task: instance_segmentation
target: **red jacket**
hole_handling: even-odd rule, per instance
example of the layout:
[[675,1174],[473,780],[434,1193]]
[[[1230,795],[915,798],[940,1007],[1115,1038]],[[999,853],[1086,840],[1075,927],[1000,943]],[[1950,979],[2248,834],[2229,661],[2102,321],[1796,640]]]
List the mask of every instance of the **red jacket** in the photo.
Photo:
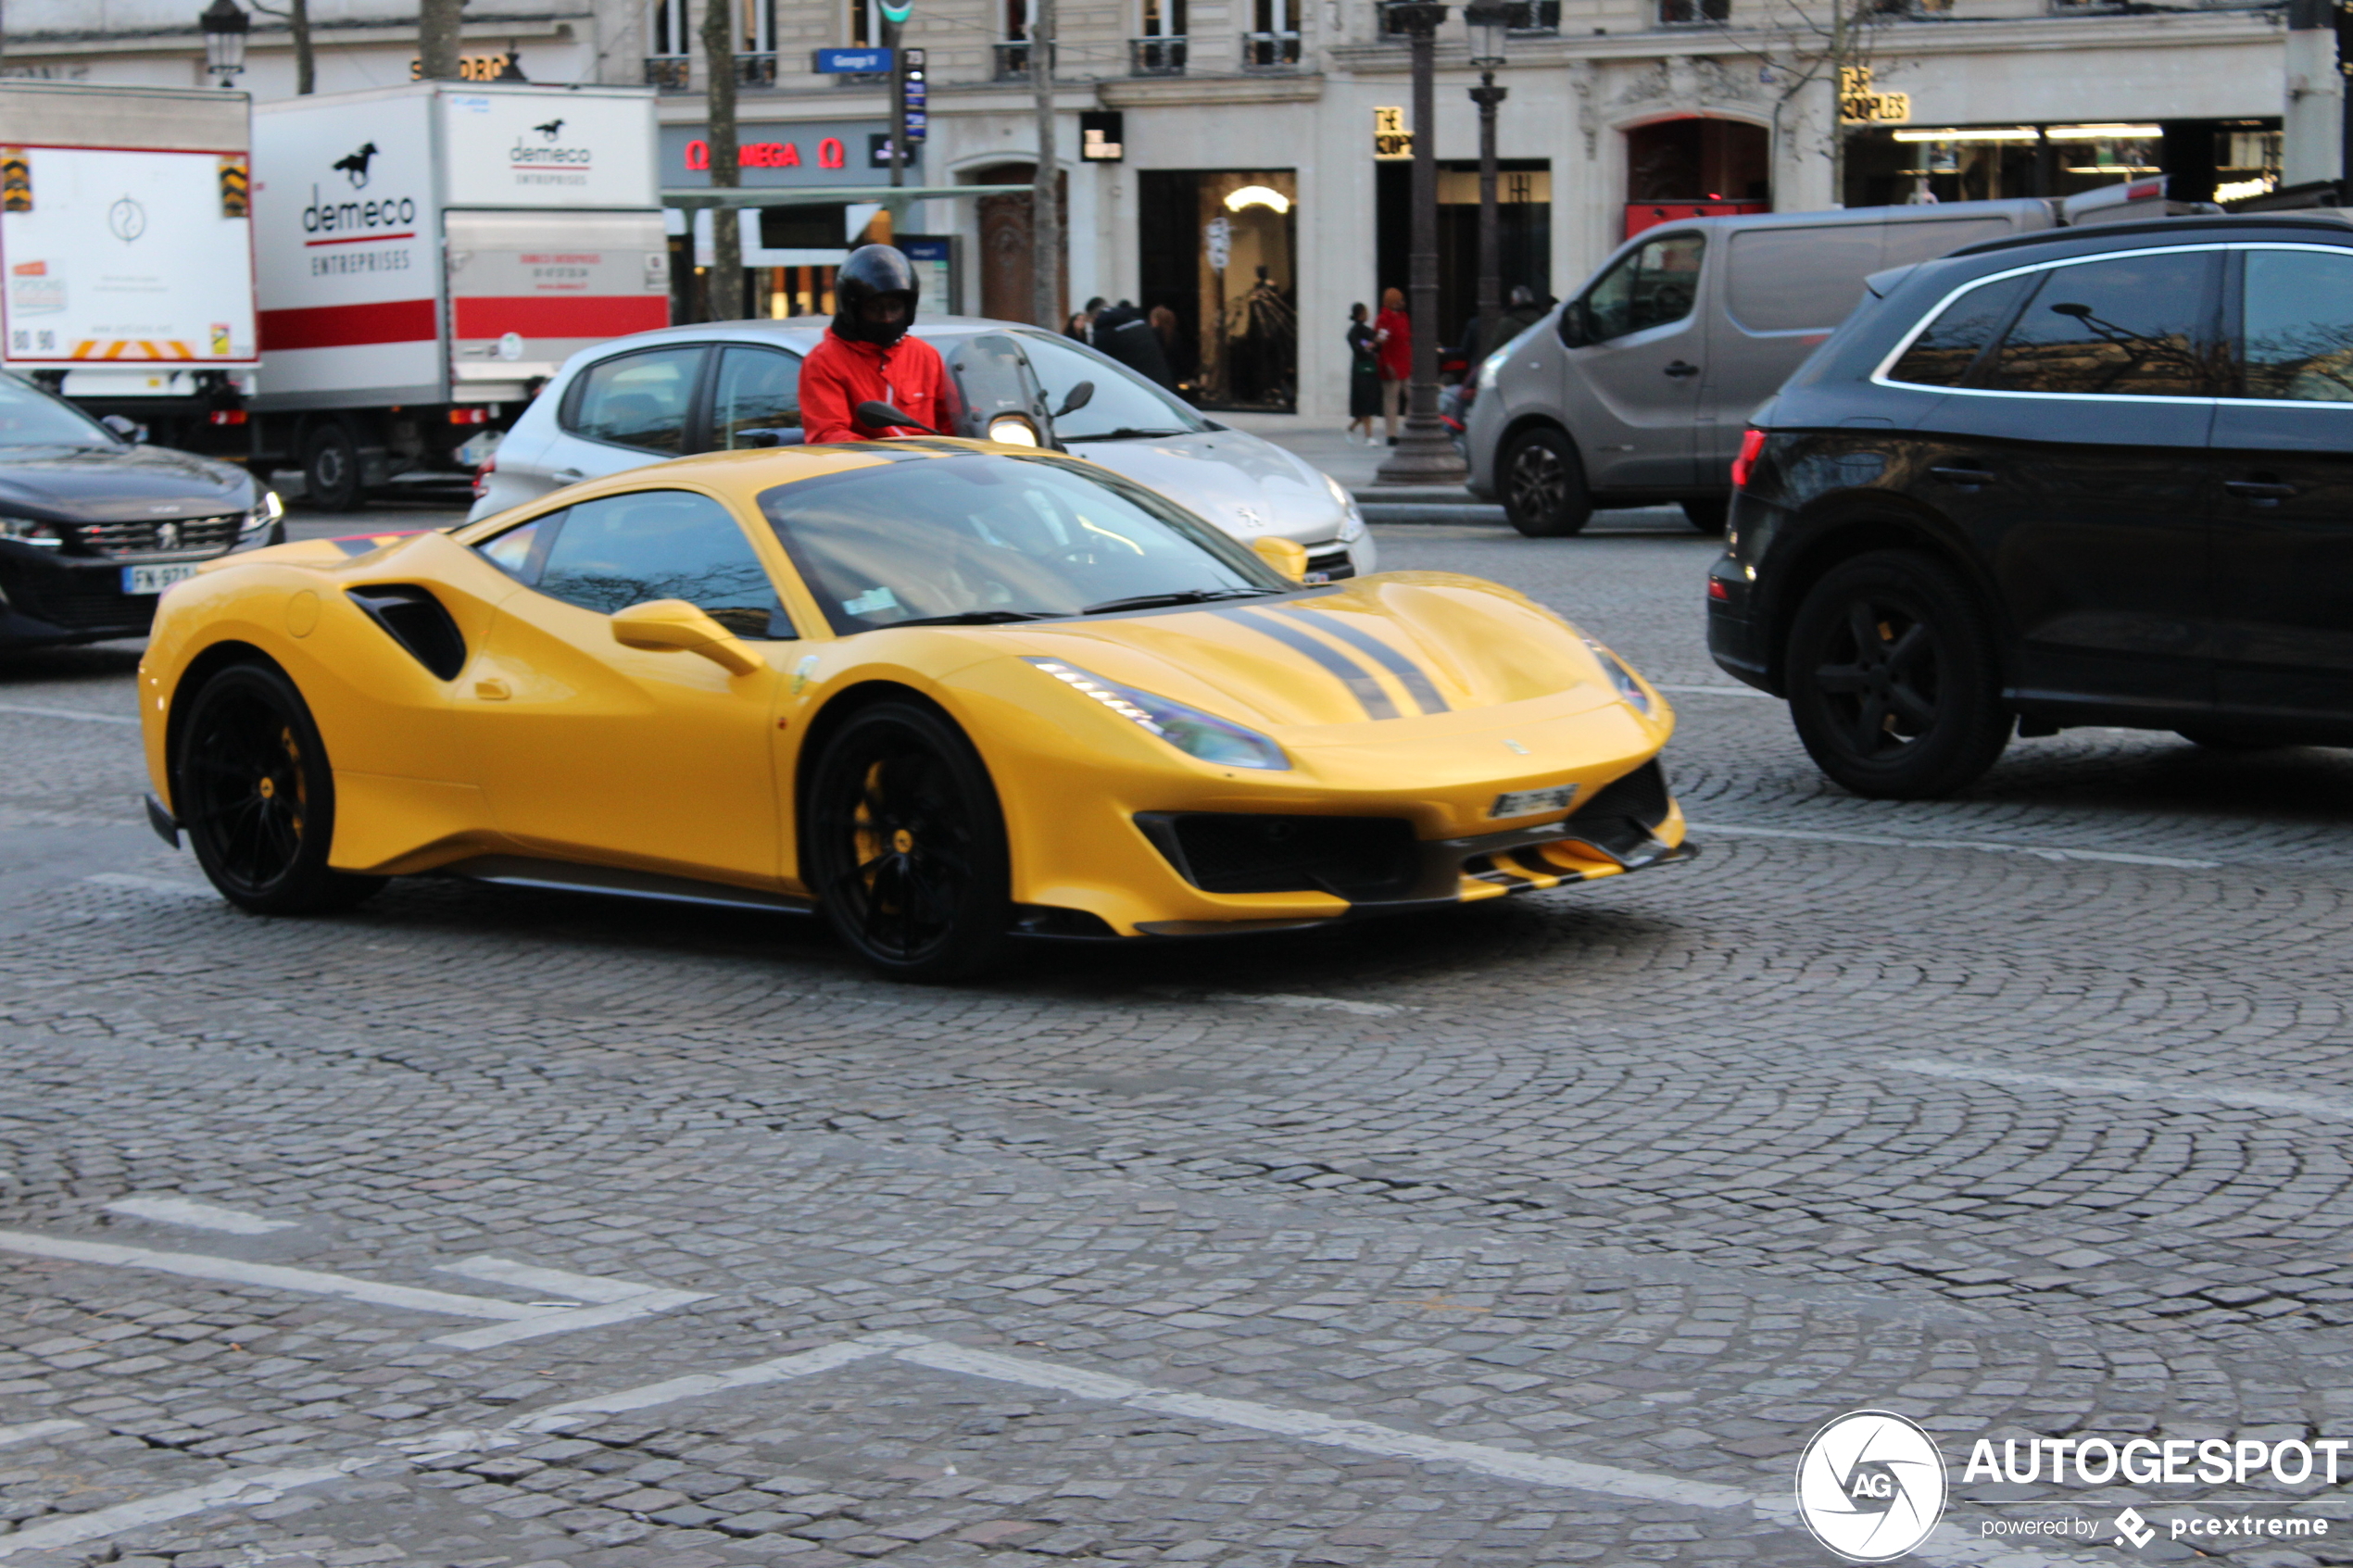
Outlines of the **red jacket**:
[[[929,433],[939,429],[946,410],[944,365],[937,349],[910,333],[887,350],[870,344],[844,339],[829,327],[822,342],[801,366],[799,397],[807,443],[847,442]],[[871,428],[857,422],[852,410],[867,399],[887,402],[932,429],[922,431],[902,427]]]
[[1412,374],[1411,322],[1403,312],[1385,309],[1377,316],[1374,323],[1376,331],[1389,334],[1377,350],[1379,375],[1383,380],[1410,381]]

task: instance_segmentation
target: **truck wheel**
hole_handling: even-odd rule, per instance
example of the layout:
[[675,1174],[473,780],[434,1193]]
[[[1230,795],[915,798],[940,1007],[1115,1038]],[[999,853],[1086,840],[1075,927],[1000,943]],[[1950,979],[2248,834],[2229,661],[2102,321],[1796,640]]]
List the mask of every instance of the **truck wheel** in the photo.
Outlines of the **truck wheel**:
[[1521,433],[1505,449],[1499,467],[1500,489],[1508,521],[1519,532],[1529,537],[1554,537],[1577,534],[1589,521],[1593,508],[1575,445],[1562,431],[1541,427]]
[[307,496],[312,507],[337,513],[354,510],[361,504],[361,465],[358,445],[349,428],[337,420],[315,426],[304,443],[303,459]]

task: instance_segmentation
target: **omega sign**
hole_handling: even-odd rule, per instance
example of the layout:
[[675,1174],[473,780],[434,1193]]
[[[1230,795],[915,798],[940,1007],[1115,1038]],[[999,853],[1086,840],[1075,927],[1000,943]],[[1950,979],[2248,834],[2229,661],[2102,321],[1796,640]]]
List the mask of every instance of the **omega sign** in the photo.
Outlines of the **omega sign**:
[[[737,160],[741,169],[792,169],[803,167],[803,158],[796,142],[772,142],[742,144]],[[841,169],[847,167],[846,144],[838,137],[827,136],[817,141],[815,167],[829,169]],[[690,170],[708,170],[711,167],[711,153],[707,141],[698,139],[687,142],[684,151],[686,168]]]

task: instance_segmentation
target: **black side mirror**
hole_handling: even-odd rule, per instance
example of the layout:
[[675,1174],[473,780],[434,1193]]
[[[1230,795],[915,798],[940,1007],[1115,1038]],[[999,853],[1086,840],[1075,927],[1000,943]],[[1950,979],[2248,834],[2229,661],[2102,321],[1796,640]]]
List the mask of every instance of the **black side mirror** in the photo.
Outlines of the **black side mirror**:
[[875,428],[890,427],[910,428],[933,433],[928,427],[889,404],[877,400],[867,400],[859,404],[854,410],[855,416],[862,424]]
[[1091,380],[1083,380],[1072,388],[1063,405],[1052,417],[1058,419],[1082,408],[1089,403],[1095,392],[1095,386]]
[[104,417],[100,422],[120,438],[129,444],[137,445],[145,439],[146,432],[144,426],[120,414],[111,414]]
[[1587,345],[1592,340],[1591,318],[1584,300],[1575,299],[1563,306],[1556,331],[1563,346],[1573,347]]
[[2048,308],[2053,312],[2082,320],[2090,318],[2093,314],[2092,307],[2081,303],[2063,302],[2051,305]]

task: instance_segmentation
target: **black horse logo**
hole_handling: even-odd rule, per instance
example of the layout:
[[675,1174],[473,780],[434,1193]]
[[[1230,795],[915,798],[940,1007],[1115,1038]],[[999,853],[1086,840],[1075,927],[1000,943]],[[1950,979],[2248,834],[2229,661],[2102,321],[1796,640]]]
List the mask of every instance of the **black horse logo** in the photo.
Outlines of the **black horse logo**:
[[546,140],[552,142],[556,140],[566,121],[561,119],[557,119],[534,127]]
[[333,169],[346,173],[354,189],[363,187],[368,183],[370,162],[379,150],[372,142],[369,142],[354,152],[332,164]]

